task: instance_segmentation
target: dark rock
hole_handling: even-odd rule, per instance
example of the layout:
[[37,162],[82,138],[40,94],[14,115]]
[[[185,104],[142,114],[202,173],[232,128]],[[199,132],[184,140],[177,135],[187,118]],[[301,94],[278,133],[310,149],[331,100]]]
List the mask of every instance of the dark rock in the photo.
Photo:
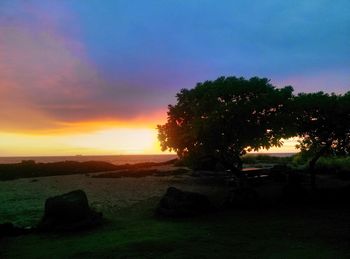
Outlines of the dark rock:
[[208,212],[213,208],[207,196],[199,193],[190,192],[182,191],[174,187],[169,187],[166,192],[166,193],[162,198],[156,210],[156,215],[176,218],[193,216]]
[[88,200],[86,195],[84,191],[80,190],[76,190],[65,194],[53,197],[47,199],[45,203],[45,212],[43,217],[41,221],[38,226],[38,230],[45,231],[75,230],[87,228],[102,223],[102,214],[96,212],[89,207]]
[[248,187],[243,187],[241,188],[236,188],[230,191],[230,192],[224,203],[224,207],[231,208],[255,208],[259,206],[259,196],[257,192],[252,188]]

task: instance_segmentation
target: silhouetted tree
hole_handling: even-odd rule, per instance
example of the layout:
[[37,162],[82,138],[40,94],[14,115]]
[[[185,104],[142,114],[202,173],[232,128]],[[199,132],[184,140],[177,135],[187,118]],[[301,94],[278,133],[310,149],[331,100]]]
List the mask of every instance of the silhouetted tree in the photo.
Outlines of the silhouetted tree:
[[164,125],[158,125],[158,136],[163,150],[174,150],[181,159],[190,160],[194,164],[199,164],[204,158],[212,164],[219,163],[227,169],[234,171],[242,169],[241,156],[252,150],[257,151],[263,148],[268,149],[273,146],[282,146],[281,138],[292,137],[294,132],[287,126],[290,125],[288,107],[292,96],[293,88],[289,86],[279,89],[270,84],[268,79],[255,77],[248,80],[234,77],[221,77],[216,80],[199,83],[192,89],[182,89],[177,95],[177,105],[168,105],[168,119]]
[[302,152],[311,154],[312,157],[309,162],[309,167],[311,175],[311,181],[313,186],[315,186],[315,165],[318,159],[323,155],[328,153],[346,155],[350,153],[350,91],[344,95],[327,94],[322,92],[312,93],[307,94],[303,93],[299,94],[295,99],[293,108],[298,136],[301,138],[299,146]]

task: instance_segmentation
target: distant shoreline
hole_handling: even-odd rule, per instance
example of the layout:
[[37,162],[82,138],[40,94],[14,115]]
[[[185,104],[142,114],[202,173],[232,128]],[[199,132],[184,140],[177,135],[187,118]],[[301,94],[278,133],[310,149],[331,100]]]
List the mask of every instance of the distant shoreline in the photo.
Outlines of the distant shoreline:
[[[50,162],[73,161],[83,162],[90,161],[102,161],[107,162],[118,165],[122,164],[129,163],[156,162],[162,162],[173,159],[177,157],[175,154],[158,154],[154,155],[148,154],[142,155],[86,155],[64,156],[8,156],[0,157],[0,164],[19,163],[24,160],[33,160],[36,162],[40,162],[45,163]],[[257,156],[258,155],[264,155],[278,157],[288,157],[293,155],[296,153],[251,153],[247,155]]]
[[73,161],[81,162],[92,161],[102,161],[110,163],[117,165],[129,163],[132,164],[136,163],[149,162],[163,162],[178,157],[174,154],[164,154],[150,155],[145,155],[86,155],[64,156],[16,156],[0,157],[0,164],[20,163],[24,160],[34,160],[35,162],[46,163],[52,162]]

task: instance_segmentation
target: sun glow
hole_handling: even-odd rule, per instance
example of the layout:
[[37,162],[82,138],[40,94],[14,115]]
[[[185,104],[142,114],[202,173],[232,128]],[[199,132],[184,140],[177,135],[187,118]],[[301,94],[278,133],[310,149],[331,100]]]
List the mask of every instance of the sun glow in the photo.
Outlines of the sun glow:
[[0,143],[2,143],[0,149],[0,156],[24,156],[47,155],[90,155],[123,154],[155,154],[162,153],[159,146],[156,129],[148,128],[111,128],[92,132],[73,134],[61,135],[42,135],[28,134],[6,133],[0,133]]
[[283,139],[281,140],[283,144],[281,147],[273,147],[268,150],[263,149],[258,152],[251,152],[254,153],[295,153],[299,151],[296,147],[297,144],[299,139],[298,137],[294,137],[287,139]]
[[[163,154],[160,148],[159,142],[157,139],[157,130],[153,128],[128,128],[111,128],[83,133],[55,134],[48,134],[42,135],[34,134],[6,133],[0,132],[0,156],[29,156],[58,155],[109,155],[132,154]],[[258,153],[271,153],[296,152],[295,145],[297,141],[296,137],[284,141],[284,145],[280,148],[273,148],[269,150],[262,150]]]

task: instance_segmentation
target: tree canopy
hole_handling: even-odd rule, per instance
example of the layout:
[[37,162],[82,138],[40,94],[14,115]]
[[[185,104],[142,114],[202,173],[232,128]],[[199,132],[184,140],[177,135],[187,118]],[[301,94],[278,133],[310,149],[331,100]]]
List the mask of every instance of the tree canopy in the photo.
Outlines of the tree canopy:
[[322,92],[317,93],[302,93],[297,96],[294,101],[293,111],[295,120],[297,134],[300,138],[300,143],[299,147],[303,153],[311,153],[314,157],[310,161],[310,167],[312,170],[316,162],[321,155],[328,153],[343,155],[348,155],[350,152],[350,91],[344,95],[327,94]]
[[229,169],[241,169],[242,164],[240,157],[248,151],[257,151],[263,148],[268,149],[273,146],[282,146],[281,139],[291,137],[296,133],[290,128],[292,118],[289,111],[292,99],[293,88],[289,86],[279,89],[272,85],[268,79],[255,77],[249,79],[233,77],[221,77],[213,81],[198,83],[194,89],[183,89],[176,95],[177,99],[176,105],[169,105],[167,122],[163,125],[158,125],[158,136],[163,150],[174,150],[180,158],[187,159],[197,162],[204,158],[209,158],[212,164],[219,163]]

